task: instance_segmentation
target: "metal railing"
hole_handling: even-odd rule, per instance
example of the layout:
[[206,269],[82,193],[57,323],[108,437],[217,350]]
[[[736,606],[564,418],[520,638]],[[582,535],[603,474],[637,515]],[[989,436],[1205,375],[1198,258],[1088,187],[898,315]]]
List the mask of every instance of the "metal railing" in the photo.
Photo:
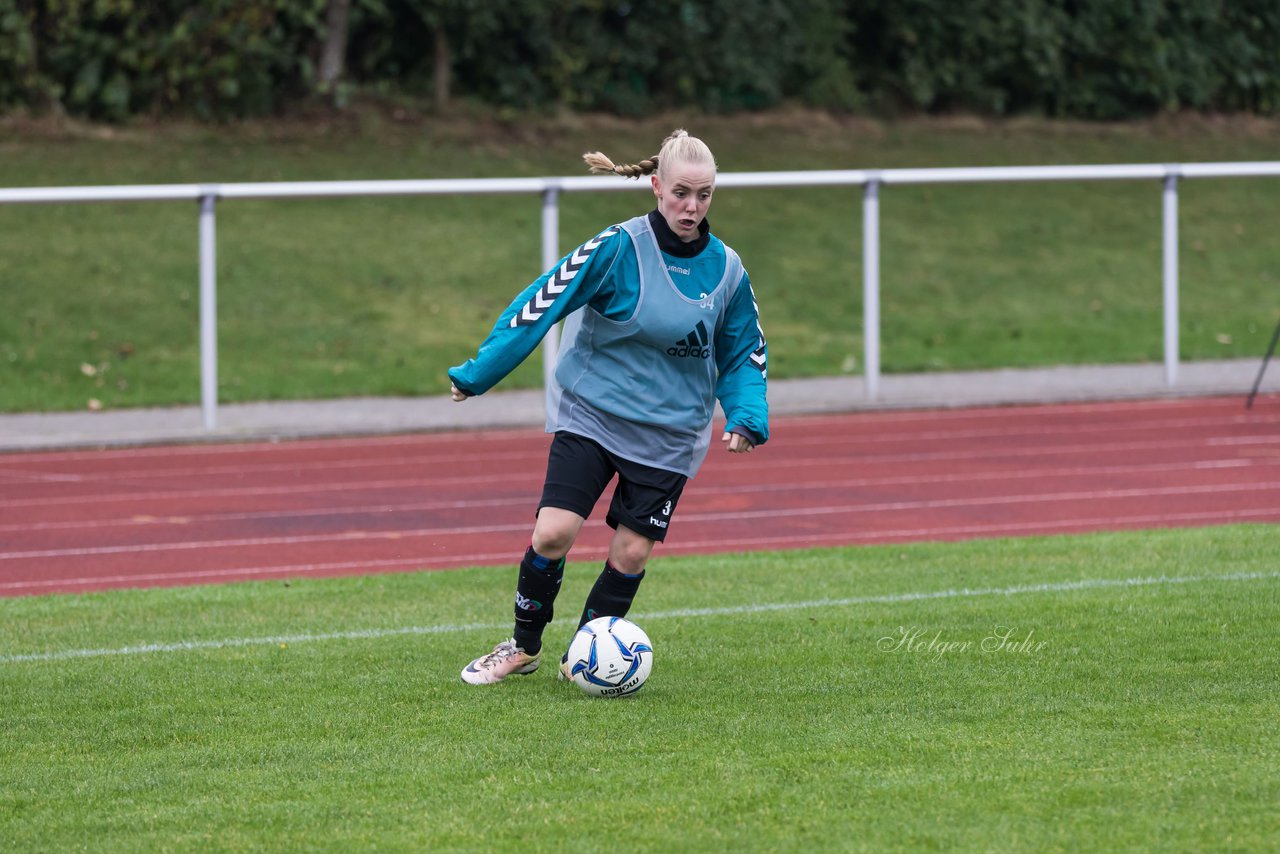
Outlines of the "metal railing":
[[[717,189],[843,186],[863,186],[863,283],[864,389],[868,401],[878,398],[880,379],[880,203],[883,186],[918,184],[1123,180],[1158,180],[1163,187],[1162,222],[1164,374],[1167,385],[1176,385],[1179,347],[1178,312],[1178,183],[1183,178],[1280,177],[1280,162],[1229,162],[1211,163],[898,169],[724,173],[717,176]],[[203,425],[207,431],[217,427],[216,204],[219,200],[495,194],[536,194],[542,201],[541,269],[550,269],[559,259],[559,197],[561,193],[649,190],[648,183],[611,180],[597,177],[576,176],[543,178],[352,181],[149,185],[0,189],[0,204],[167,201],[198,201],[200,305],[201,396]],[[558,345],[557,332],[553,329],[544,341],[544,382],[550,387]]]

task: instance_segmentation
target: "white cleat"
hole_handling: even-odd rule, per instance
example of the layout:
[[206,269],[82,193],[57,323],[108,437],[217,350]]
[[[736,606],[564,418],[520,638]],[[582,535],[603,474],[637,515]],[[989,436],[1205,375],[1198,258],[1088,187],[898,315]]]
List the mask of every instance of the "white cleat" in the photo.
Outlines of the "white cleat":
[[490,653],[471,662],[461,672],[461,679],[468,684],[478,685],[498,683],[510,675],[527,675],[537,670],[540,663],[540,654],[529,655],[516,645],[513,638],[498,644]]

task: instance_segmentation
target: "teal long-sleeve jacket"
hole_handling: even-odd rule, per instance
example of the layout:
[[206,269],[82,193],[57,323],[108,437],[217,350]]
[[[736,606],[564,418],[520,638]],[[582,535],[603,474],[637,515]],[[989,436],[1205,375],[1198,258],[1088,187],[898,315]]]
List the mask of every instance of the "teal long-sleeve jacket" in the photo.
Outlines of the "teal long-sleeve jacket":
[[[553,325],[580,308],[621,324],[636,315],[641,288],[635,247],[625,229],[612,226],[566,255],[556,266],[525,288],[504,310],[474,357],[448,371],[456,388],[472,396],[487,392],[530,355]],[[768,352],[750,279],[744,271],[714,330],[715,394],[727,418],[726,430],[744,434],[754,444],[764,444],[769,436],[766,390]],[[725,273],[726,255],[724,244],[712,235],[705,220],[699,238],[689,244],[680,242],[655,210],[647,215],[671,282],[687,300],[700,300],[713,293]],[[645,384],[637,383],[633,393],[643,399]]]

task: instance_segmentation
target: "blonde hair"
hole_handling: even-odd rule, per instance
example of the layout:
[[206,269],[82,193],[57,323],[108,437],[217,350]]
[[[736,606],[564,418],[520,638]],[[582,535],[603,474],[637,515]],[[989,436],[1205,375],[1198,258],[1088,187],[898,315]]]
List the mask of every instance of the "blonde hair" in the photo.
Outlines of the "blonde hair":
[[599,151],[584,153],[583,158],[593,174],[615,174],[629,178],[636,178],[656,172],[660,180],[666,180],[668,167],[677,163],[705,164],[716,170],[715,158],[707,145],[701,140],[688,134],[684,129],[677,129],[664,140],[657,154],[633,164],[616,164],[608,157]]

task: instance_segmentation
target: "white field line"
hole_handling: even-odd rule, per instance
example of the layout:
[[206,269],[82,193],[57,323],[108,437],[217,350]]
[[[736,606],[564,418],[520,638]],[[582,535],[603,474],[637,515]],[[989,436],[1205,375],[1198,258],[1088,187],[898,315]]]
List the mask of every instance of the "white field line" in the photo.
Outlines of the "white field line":
[[737,551],[812,547],[828,543],[835,545],[868,545],[904,541],[925,541],[939,538],[1012,536],[1046,534],[1053,531],[1094,530],[1113,530],[1147,526],[1168,527],[1178,523],[1199,525],[1235,523],[1250,520],[1280,520],[1280,506],[1230,510],[1095,517],[930,527],[831,533],[803,533],[774,537],[722,539],[717,541],[685,542],[665,547],[667,551],[701,552],[707,548],[732,543]]
[[[945,537],[1012,536],[1076,530],[1112,530],[1148,526],[1167,527],[1178,523],[1199,525],[1235,523],[1252,520],[1280,521],[1280,508],[1273,506],[1225,511],[1075,518],[1047,521],[1015,522],[858,532],[804,533],[770,537],[727,537],[685,541],[662,545],[665,554],[700,554],[730,546],[732,551],[765,550],[932,540]],[[431,555],[404,558],[265,566],[20,581],[0,583],[0,590],[14,596],[51,590],[64,592],[77,587],[97,589],[105,585],[147,586],[164,582],[193,583],[299,577],[322,573],[356,574],[385,570],[405,570],[513,564],[521,550],[515,547],[503,552]],[[578,543],[573,552],[574,561],[602,560],[607,554],[607,546]],[[589,519],[585,527],[604,529],[604,522]]]
[[[1280,489],[1280,481],[1254,483],[1204,485],[1023,494],[872,503],[852,503],[791,508],[771,508],[682,514],[680,518],[683,523],[809,517],[932,509],[966,508],[1018,504],[1031,504],[1276,491]],[[518,523],[383,530],[355,529],[332,533],[216,540],[203,540],[0,552],[0,561],[129,554],[335,542],[402,540],[483,534],[510,533],[529,530],[530,522],[524,520]]]
[[300,450],[342,448],[398,447],[408,445],[471,444],[477,441],[501,441],[545,434],[541,427],[507,429],[409,432],[393,435],[354,435],[350,437],[339,437],[197,444],[173,444],[93,449],[31,451],[16,451],[6,456],[13,461],[56,462],[85,460],[228,456],[268,453],[278,455],[284,450]]
[[[1086,401],[1075,403],[997,405],[967,408],[925,408],[902,410],[887,410],[788,416],[785,423],[807,426],[816,424],[843,423],[852,417],[871,423],[905,423],[991,419],[1005,420],[1010,417],[1032,417],[1038,420],[1061,415],[1092,415],[1104,413],[1160,413],[1190,410],[1236,415],[1242,410],[1240,396],[1220,396],[1152,400]],[[1275,398],[1275,393],[1259,394],[1258,400]]]
[[[33,592],[53,588],[65,591],[69,587],[85,587],[96,588],[102,585],[125,584],[142,587],[164,582],[196,583],[229,580],[264,580],[282,573],[294,578],[315,573],[334,572],[351,575],[394,569],[415,570],[441,564],[457,565],[457,557],[424,555],[418,557],[252,567],[148,573],[63,579],[46,579],[0,583],[0,590]],[[466,559],[476,566],[494,564],[504,561],[511,561],[513,566],[518,555],[511,551],[506,553],[469,555]],[[580,554],[588,554],[590,550],[579,546],[575,551],[575,559]]]
[[[487,462],[539,461],[546,455],[544,450],[499,451],[460,455],[456,449],[441,449],[439,453],[413,456],[267,462],[178,468],[119,469],[78,475],[61,472],[42,472],[23,469],[0,470],[0,477],[53,482],[129,482],[135,479],[234,475],[309,471],[356,470],[413,466],[455,466],[460,457]],[[1188,428],[1207,427],[1228,427],[1239,424],[1268,425],[1280,423],[1280,416],[1237,416],[1229,418],[1197,418],[1169,419],[1113,424],[1047,425],[956,430],[928,430],[916,433],[893,431],[867,435],[847,432],[831,436],[803,436],[786,440],[787,447],[850,445],[863,446],[917,442],[953,442],[962,440],[1070,436],[1124,432],[1135,434],[1167,434]],[[21,464],[25,459],[16,456],[7,462]],[[1267,441],[1267,437],[1246,437],[1255,441]],[[0,457],[0,467],[7,461]]]
[[[418,467],[442,467],[455,471],[461,463],[509,463],[527,460],[531,464],[542,464],[546,458],[546,449],[530,449],[518,451],[492,451],[487,449],[475,454],[460,453],[457,449],[449,450],[442,449],[440,453],[397,457],[353,458],[334,460],[293,460],[180,468],[154,468],[123,470],[106,470],[77,476],[80,482],[123,481],[176,477],[180,478],[227,475],[256,475],[260,473],[289,473],[309,471],[328,471]],[[65,475],[52,473],[55,479],[65,479]]]
[[477,477],[447,479],[433,478],[418,478],[262,486],[217,488],[171,489],[146,492],[96,494],[5,500],[3,507],[40,507],[85,504],[124,503],[151,500],[216,498],[282,495],[303,495],[328,492],[343,492],[411,488],[427,490],[455,484],[495,483],[512,484],[523,482],[541,484],[545,471],[517,472],[483,478]]
[[170,525],[185,526],[209,522],[216,522],[327,517],[368,516],[401,513],[520,506],[533,508],[536,504],[536,497],[531,495],[517,498],[415,502],[399,504],[361,505],[326,507],[300,507],[281,510],[194,514],[175,512],[170,515],[137,514],[127,517],[96,519],[79,519],[55,522],[20,523],[0,526],[0,533],[30,532],[35,531]]
[[1258,436],[1219,437],[1209,440],[1208,444],[1215,447],[1220,446],[1254,445],[1259,444],[1272,444],[1280,441],[1280,437],[1273,435]]
[[1272,425],[1280,423],[1280,416],[1265,416],[1254,418],[1246,416],[1235,416],[1231,418],[1200,418],[1156,420],[1139,422],[1032,425],[994,429],[927,430],[909,433],[894,431],[878,435],[862,435],[850,433],[828,436],[807,436],[788,441],[788,445],[833,444],[898,443],[919,441],[948,442],[960,440],[1070,436],[1113,433],[1131,433],[1137,435],[1168,433],[1190,428],[1209,427],[1229,428],[1238,425]]
[[[1211,582],[1235,582],[1280,579],[1280,572],[1243,572],[1218,575],[1170,576],[1144,576],[1115,579],[1084,579],[993,588],[962,588],[853,597],[770,603],[756,603],[736,606],[678,609],[635,614],[637,621],[716,616],[731,616],[877,604],[895,604],[935,600],[1164,586]],[[376,639],[414,635],[455,634],[476,631],[495,631],[506,627],[505,623],[467,623],[426,626],[413,626],[257,637],[246,637],[170,643],[151,643],[123,647],[8,654],[0,657],[0,664],[59,661],[77,659],[236,648],[254,646]]]
[[[800,468],[831,468],[842,465],[913,464],[968,460],[988,460],[1080,454],[1099,455],[1118,452],[1143,452],[1209,448],[1233,443],[1232,437],[1211,437],[1189,440],[1143,441],[1103,444],[1059,445],[1046,447],[1011,448],[881,454],[855,454],[834,458],[830,455],[802,458],[762,455],[752,462],[758,475],[777,467],[789,473]],[[7,507],[55,506],[87,503],[97,505],[105,503],[192,497],[217,497],[306,493],[416,487],[427,489],[445,486],[491,483],[509,484],[527,481],[540,483],[545,472],[541,468],[525,472],[513,471],[500,474],[396,480],[361,481],[252,487],[169,489],[161,491],[80,495],[4,500]],[[1272,437],[1258,437],[1249,444],[1280,443],[1280,435]],[[1179,460],[1180,464],[1193,464],[1193,461]]]
[[[542,435],[540,427],[472,431],[415,433],[274,441],[268,440],[243,443],[187,444],[119,448],[36,451],[0,455],[0,460],[47,462],[92,459],[139,459],[181,456],[231,456],[239,454],[278,453],[283,449],[396,447],[406,445],[469,444],[479,440]],[[1229,416],[1239,415],[1239,404],[1235,397],[1216,396],[1168,400],[1085,402],[1070,404],[1035,404],[943,409],[922,409],[784,416],[777,419],[777,423],[807,427],[865,422],[880,425],[949,421],[997,419],[1003,423],[1024,416],[1042,420],[1047,416],[1120,412],[1154,412],[1190,410],[1220,411]],[[1268,399],[1271,395],[1262,394],[1258,400]]]
[[[304,507],[231,513],[188,513],[174,512],[170,515],[136,514],[124,517],[84,518],[55,522],[33,522],[0,525],[0,533],[140,526],[178,525],[185,526],[207,522],[239,521],[385,514],[442,510],[533,506],[534,496],[516,498],[432,501],[391,504],[363,504],[323,507]],[[1259,461],[1236,458],[1185,462],[1090,467],[1080,466],[1038,470],[992,471],[843,479],[820,481],[798,481],[785,487],[789,495],[799,492],[886,486],[964,484],[988,481],[1040,480],[1063,477],[1107,477],[1119,475],[1204,471],[1265,466],[1280,466],[1280,457]],[[701,485],[696,490],[697,497],[731,494],[775,493],[780,488],[775,484],[750,483],[733,485]]]

